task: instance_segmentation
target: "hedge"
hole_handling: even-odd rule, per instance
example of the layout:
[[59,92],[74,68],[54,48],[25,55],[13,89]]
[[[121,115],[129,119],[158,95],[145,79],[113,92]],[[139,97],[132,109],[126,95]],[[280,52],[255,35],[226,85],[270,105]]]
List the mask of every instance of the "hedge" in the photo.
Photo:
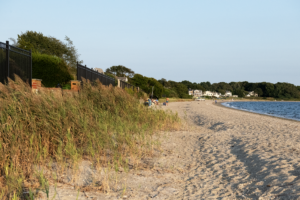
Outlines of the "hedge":
[[54,87],[58,84],[64,85],[69,81],[74,79],[72,75],[69,72],[67,64],[60,58],[54,56],[43,54],[37,53],[33,53],[32,56],[32,77],[38,79],[42,79],[42,84],[46,87]]

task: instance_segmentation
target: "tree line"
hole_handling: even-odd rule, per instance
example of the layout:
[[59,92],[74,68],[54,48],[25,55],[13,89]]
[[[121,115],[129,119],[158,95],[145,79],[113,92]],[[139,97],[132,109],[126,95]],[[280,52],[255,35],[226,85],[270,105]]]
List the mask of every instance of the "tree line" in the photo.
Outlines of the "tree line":
[[[249,91],[253,91],[261,97],[270,97],[287,99],[296,98],[300,98],[300,87],[289,83],[276,83],[276,84],[264,82],[256,83],[246,82],[233,82],[227,83],[223,82],[217,83],[203,82],[197,83],[186,80],[179,82],[174,81],[163,78],[159,80],[151,77],[144,76],[140,74],[136,74],[133,70],[122,65],[116,65],[106,69],[105,74],[112,77],[127,77],[130,84],[137,86],[150,95],[153,88],[153,95],[157,97],[167,97],[190,98],[192,97],[188,93],[188,89],[198,89],[203,91],[215,91],[223,94],[227,91],[231,91],[234,95],[238,95],[240,97],[244,97]],[[43,83],[45,86],[52,87],[59,83],[63,85],[76,76],[76,62],[82,63],[84,61],[79,61],[79,54],[73,43],[69,37],[65,37],[65,43],[51,36],[46,36],[41,33],[38,33],[34,31],[28,31],[19,35],[18,36],[17,40],[10,38],[14,43],[13,45],[23,49],[32,50],[33,66],[32,74],[34,78],[38,78],[43,79]]]
[[204,91],[215,91],[224,94],[226,90],[227,91],[231,91],[234,95],[239,95],[239,97],[244,97],[249,91],[253,91],[259,95],[257,96],[264,97],[270,97],[286,99],[296,98],[300,98],[300,86],[296,86],[292,84],[279,82],[275,84],[266,82],[253,83],[245,81],[241,82],[236,82],[224,83],[226,82],[215,83],[211,84],[210,82],[192,83],[188,81],[182,81],[182,83],[186,85],[188,88],[195,89],[200,89]]
[[237,95],[240,97],[245,97],[250,91],[254,91],[260,97],[271,97],[285,99],[300,98],[300,86],[296,86],[292,84],[288,83],[283,83],[279,82],[275,84],[266,82],[253,83],[245,81],[243,82],[232,82],[228,83],[224,82],[214,83],[207,82],[193,83],[187,80],[179,82],[168,80],[164,78],[157,80],[154,78],[147,77],[140,74],[136,74],[130,69],[120,65],[118,66],[113,66],[107,69],[105,73],[109,74],[111,73],[120,76],[126,76],[130,83],[141,88],[146,92],[150,94],[152,92],[152,88],[154,85],[154,90],[153,92],[155,96],[160,97],[164,96],[167,97],[192,98],[188,94],[188,89],[196,90],[196,89],[204,91],[214,91],[223,94],[227,91],[231,91],[233,95]]

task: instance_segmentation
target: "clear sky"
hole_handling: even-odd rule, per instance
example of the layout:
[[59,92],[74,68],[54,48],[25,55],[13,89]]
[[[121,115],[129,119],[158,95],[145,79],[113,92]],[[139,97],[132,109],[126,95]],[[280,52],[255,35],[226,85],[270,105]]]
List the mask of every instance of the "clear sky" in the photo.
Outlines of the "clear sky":
[[61,40],[66,36],[70,37],[81,55],[80,57],[88,67],[97,67],[105,69],[113,65],[123,65],[140,74],[158,79],[162,78],[175,81],[188,80],[192,82],[201,82],[205,81],[216,82],[246,81],[253,82],[287,82],[300,85],[300,0],[175,0],[153,0],[149,1],[135,0],[84,0],[25,0],[0,0],[1,12],[0,41],[4,42],[10,38],[17,38],[17,35],[28,30],[40,32],[47,36],[52,36]]

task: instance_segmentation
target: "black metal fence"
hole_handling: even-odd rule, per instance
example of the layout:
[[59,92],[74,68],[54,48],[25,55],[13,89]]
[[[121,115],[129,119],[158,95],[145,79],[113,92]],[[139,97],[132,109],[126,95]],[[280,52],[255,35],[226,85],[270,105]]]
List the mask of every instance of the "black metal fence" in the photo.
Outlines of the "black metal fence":
[[5,83],[7,83],[8,77],[13,80],[14,80],[14,74],[18,75],[23,81],[29,83],[31,87],[32,79],[32,60],[31,51],[29,51],[22,49],[9,45],[9,41],[5,41],[7,42],[5,43],[0,42],[0,82],[4,84]]
[[98,79],[104,85],[110,86],[108,85],[113,84],[111,85],[115,86],[115,79],[111,77],[110,77],[98,72],[99,71],[95,71],[92,69],[85,67],[87,66],[80,65],[78,62],[77,65],[77,80],[82,81],[82,78],[89,80],[92,82],[96,81]]
[[128,88],[133,90],[133,91],[138,88],[128,83],[121,80],[120,81],[120,87],[123,89]]
[[145,92],[140,88],[135,86],[121,80],[120,81],[120,86],[122,89],[129,88],[133,90],[134,91],[138,91]]

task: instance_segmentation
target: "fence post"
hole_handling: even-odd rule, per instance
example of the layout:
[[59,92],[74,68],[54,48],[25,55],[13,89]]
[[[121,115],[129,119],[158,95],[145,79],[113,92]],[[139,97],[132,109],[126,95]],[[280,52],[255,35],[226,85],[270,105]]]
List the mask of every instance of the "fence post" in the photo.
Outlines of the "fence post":
[[[7,76],[8,78],[9,76],[9,41],[6,41],[6,59],[7,63],[6,64],[7,72]],[[7,82],[8,80],[6,77]]]
[[31,70],[30,75],[30,80],[29,81],[31,89],[32,87],[32,51],[30,48],[30,66]]
[[85,78],[88,79],[87,76],[87,68],[85,64]]
[[77,74],[76,77],[77,75],[76,79],[79,80],[78,77],[78,60],[77,62],[77,72],[76,72]]

